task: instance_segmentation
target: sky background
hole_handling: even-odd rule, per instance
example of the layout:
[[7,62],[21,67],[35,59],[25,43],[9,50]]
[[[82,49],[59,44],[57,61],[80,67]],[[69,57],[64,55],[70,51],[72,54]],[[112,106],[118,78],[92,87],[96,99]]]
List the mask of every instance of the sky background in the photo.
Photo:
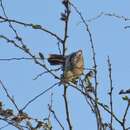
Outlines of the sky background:
[[[109,89],[109,82],[108,73],[107,56],[109,56],[112,64],[112,70],[114,101],[114,110],[116,114],[120,117],[124,112],[124,108],[126,107],[126,103],[122,101],[121,96],[118,94],[121,89],[126,89],[130,88],[130,62],[129,58],[130,54],[130,29],[124,29],[125,25],[130,25],[130,21],[124,21],[123,19],[119,19],[115,17],[105,16],[99,18],[88,23],[93,39],[96,52],[96,56],[98,68],[99,94],[100,100],[104,103],[109,103],[108,91]],[[31,99],[42,91],[49,87],[57,81],[53,77],[49,75],[45,75],[41,77],[36,80],[32,80],[36,75],[44,71],[42,68],[34,64],[33,61],[22,60],[20,61],[0,61],[0,80],[2,80],[10,93],[14,96],[15,100],[19,107],[21,107]],[[24,0],[20,1],[16,0],[11,1],[7,0],[3,0],[3,4],[5,8],[7,14],[9,18],[14,19],[28,23],[33,23],[40,24],[44,27],[54,32],[63,38],[64,26],[63,22],[60,19],[60,14],[64,9],[63,5],[61,4],[61,0],[33,0]],[[85,19],[88,20],[100,14],[101,12],[115,14],[120,16],[124,16],[130,18],[129,8],[130,2],[129,0],[122,1],[104,0],[90,0],[73,0],[72,3],[74,3],[82,13]],[[80,19],[73,9],[71,11],[69,26],[69,37],[67,43],[67,54],[82,49],[84,57],[85,63],[85,68],[91,68],[93,63],[92,60],[90,43],[88,34],[85,30],[85,28]],[[74,130],[84,130],[82,129],[91,130],[96,130],[96,126],[95,117],[86,103],[83,96],[78,92],[71,88],[69,88],[68,96],[69,98],[69,107],[71,115],[72,125],[73,123]],[[38,52],[42,52],[46,57],[51,53],[58,53],[57,44],[57,40],[47,34],[43,32],[38,30],[34,30],[30,28],[19,25],[14,24],[14,26],[17,30],[23,40],[36,56]],[[53,107],[57,114],[59,118],[66,128],[67,125],[65,121],[66,117],[65,118],[64,111],[63,89],[60,85],[51,90],[36,100],[30,105],[29,105],[25,111],[29,114],[37,118],[42,119],[48,116],[48,109],[47,104],[50,103],[50,97],[52,91],[53,93]],[[24,57],[28,56],[23,52],[2,40],[0,40],[0,58]],[[2,23],[0,26],[0,33],[14,39],[15,36],[11,29],[10,29],[6,23]],[[4,101],[4,108],[14,107],[7,98],[3,90],[0,87],[0,100]],[[60,130],[56,123],[54,123],[54,130]],[[109,120],[108,114],[104,114],[104,119]],[[7,130],[15,130],[11,126],[4,129]],[[0,10],[0,15],[4,16],[1,8]],[[116,128],[119,130],[122,129],[115,124]],[[0,126],[2,126],[5,124],[1,121]],[[128,115],[130,116],[130,112]]]

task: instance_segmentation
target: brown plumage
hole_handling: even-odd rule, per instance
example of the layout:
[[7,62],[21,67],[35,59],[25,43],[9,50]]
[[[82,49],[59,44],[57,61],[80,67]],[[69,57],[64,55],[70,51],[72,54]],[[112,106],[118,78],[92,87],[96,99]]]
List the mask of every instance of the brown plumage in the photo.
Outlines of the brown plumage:
[[63,76],[62,78],[64,82],[69,82],[67,81],[75,82],[80,76],[81,75],[83,74],[84,62],[83,57],[82,50],[79,50],[75,52],[70,54],[71,55],[68,55],[64,57],[62,55],[52,54],[49,56],[48,61],[51,65],[63,65],[64,67],[64,71]]
[[61,56],[63,55],[54,54],[50,54],[48,60],[48,62],[52,65],[61,65],[62,64],[63,65],[65,61],[65,57]]

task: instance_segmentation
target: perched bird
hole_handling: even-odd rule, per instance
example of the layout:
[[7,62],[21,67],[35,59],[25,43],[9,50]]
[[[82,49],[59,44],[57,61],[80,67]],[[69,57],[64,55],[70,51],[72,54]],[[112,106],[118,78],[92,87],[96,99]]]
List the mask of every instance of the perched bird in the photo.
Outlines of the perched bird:
[[66,82],[70,81],[74,83],[75,83],[75,82],[80,76],[81,75],[83,74],[84,66],[84,62],[83,57],[82,50],[79,50],[66,56],[59,55],[55,54],[51,54],[48,59],[48,62],[52,65],[61,65],[65,68],[63,68],[64,72],[62,77],[63,81],[63,82],[67,83]]

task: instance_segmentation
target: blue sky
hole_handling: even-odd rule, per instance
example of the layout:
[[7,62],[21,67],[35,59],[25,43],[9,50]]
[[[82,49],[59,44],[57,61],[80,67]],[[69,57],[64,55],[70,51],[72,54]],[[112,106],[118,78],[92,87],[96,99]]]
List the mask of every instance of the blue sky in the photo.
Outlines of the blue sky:
[[[112,65],[112,72],[114,91],[114,109],[118,116],[121,116],[126,105],[122,100],[118,93],[121,89],[128,89],[130,86],[129,82],[130,78],[130,63],[129,59],[130,51],[129,37],[130,29],[124,29],[124,26],[130,25],[130,21],[124,21],[123,19],[119,19],[115,17],[105,16],[103,16],[94,21],[88,22],[89,27],[93,38],[96,54],[98,69],[99,93],[100,100],[105,103],[109,103],[109,99],[107,93],[109,89],[108,69],[107,62],[107,56],[110,56],[111,61]],[[49,87],[57,81],[51,76],[45,75],[36,80],[32,80],[36,75],[44,71],[42,68],[35,64],[31,61],[26,61],[14,61],[6,62],[0,61],[0,78],[5,84],[9,91],[14,97],[21,108],[25,103],[43,90]],[[25,0],[19,1],[15,0],[11,1],[5,0],[3,2],[6,11],[9,18],[14,19],[28,23],[35,23],[40,24],[44,27],[56,33],[62,37],[64,28],[63,23],[60,19],[60,14],[64,9],[63,5],[61,4],[61,0],[41,0],[37,1]],[[91,0],[92,1],[84,0],[73,0],[72,2],[77,6],[86,20],[90,19],[100,14],[101,12],[115,14],[121,16],[125,16],[130,18],[129,10],[130,0],[121,1],[105,0],[106,1],[100,0],[101,1]],[[67,43],[68,48],[67,52],[68,54],[79,49],[82,49],[84,54],[85,66],[87,68],[92,68],[92,61],[90,43],[88,34],[85,30],[85,28],[80,19],[72,8],[72,12],[70,16],[69,31],[69,37]],[[75,130],[79,130],[88,129],[96,130],[95,118],[90,109],[86,104],[84,98],[78,92],[71,88],[69,88],[69,106],[71,114],[72,123]],[[38,52],[42,52],[46,57],[51,53],[58,53],[57,45],[57,41],[53,38],[47,34],[38,30],[33,30],[30,28],[23,27],[19,25],[14,25],[15,29],[16,28],[23,40],[32,51],[33,53],[38,54]],[[30,105],[26,110],[29,114],[34,116],[34,117],[42,119],[47,116],[48,112],[47,105],[50,101],[50,96],[52,91],[54,93],[53,97],[53,101],[54,109],[62,122],[66,126],[64,111],[63,94],[63,88],[60,86],[58,86],[52,90],[39,98]],[[2,40],[0,40],[0,58],[24,57],[28,56],[18,49],[8,44]],[[0,34],[6,35],[13,39],[15,36],[6,23],[2,23],[0,26]],[[4,93],[0,88],[1,93],[0,96],[0,100],[4,100],[5,108],[13,107],[6,97]],[[59,130],[56,123],[53,128]],[[14,128],[7,127],[5,130],[11,129],[14,130]],[[106,119],[108,115],[104,114],[104,119]],[[3,15],[1,8],[0,10],[0,15]],[[121,128],[115,124],[118,130]]]

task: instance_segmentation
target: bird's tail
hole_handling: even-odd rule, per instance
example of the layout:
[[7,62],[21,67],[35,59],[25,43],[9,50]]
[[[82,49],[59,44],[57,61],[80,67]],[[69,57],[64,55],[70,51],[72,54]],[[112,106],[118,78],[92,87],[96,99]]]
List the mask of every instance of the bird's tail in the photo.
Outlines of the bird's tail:
[[65,57],[61,55],[55,54],[50,54],[48,58],[48,62],[52,65],[63,65],[65,62]]

